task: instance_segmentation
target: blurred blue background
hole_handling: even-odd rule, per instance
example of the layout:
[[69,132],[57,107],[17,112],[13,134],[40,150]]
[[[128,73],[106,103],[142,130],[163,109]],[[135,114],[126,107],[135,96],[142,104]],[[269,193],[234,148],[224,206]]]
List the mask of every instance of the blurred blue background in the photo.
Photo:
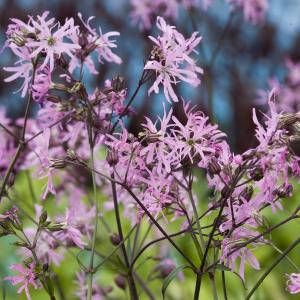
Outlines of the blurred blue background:
[[[285,75],[284,60],[289,57],[296,61],[300,59],[299,43],[300,39],[300,0],[269,0],[269,7],[264,24],[254,25],[245,22],[241,11],[230,15],[230,8],[225,0],[215,0],[213,4],[206,12],[200,9],[189,11],[180,8],[177,18],[169,21],[175,25],[187,36],[197,29],[203,37],[199,51],[198,63],[204,68],[205,73],[200,87],[193,89],[184,84],[180,85],[177,90],[185,99],[199,105],[201,109],[207,112],[211,103],[214,119],[220,123],[222,128],[228,134],[231,143],[237,152],[244,151],[249,145],[250,136],[254,133],[251,118],[251,108],[256,97],[258,89],[267,89],[267,80],[271,77],[276,77],[283,81]],[[154,27],[149,31],[139,31],[138,27],[131,22],[130,15],[130,0],[117,0],[103,1],[97,0],[81,1],[75,0],[69,1],[53,0],[49,1],[39,0],[0,0],[1,44],[5,42],[5,31],[10,18],[14,17],[26,20],[28,14],[33,15],[40,14],[45,10],[49,10],[53,16],[62,21],[67,17],[73,16],[78,21],[76,12],[82,12],[85,18],[91,15],[97,16],[92,24],[96,27],[100,25],[103,32],[115,30],[122,33],[117,40],[118,44],[117,54],[123,58],[123,65],[106,64],[99,66],[99,75],[93,78],[85,77],[89,84],[91,90],[97,86],[103,86],[104,80],[118,74],[126,78],[129,96],[136,86],[146,58],[151,48],[151,43],[147,36],[155,32]],[[150,86],[145,86],[136,99],[134,105],[138,113],[130,121],[130,131],[136,132],[144,114],[157,114],[162,107],[163,94],[147,96],[147,90]],[[0,77],[0,104],[7,107],[8,114],[12,117],[18,117],[23,114],[24,103],[19,94],[12,94],[18,87],[20,83],[7,84],[2,81],[7,75],[2,71]],[[5,50],[0,57],[0,67],[13,65],[13,58],[9,50]],[[209,63],[212,55],[217,46],[230,18],[230,25],[223,40],[220,45],[220,49],[212,67]],[[180,105],[175,105],[175,109],[180,113]]]

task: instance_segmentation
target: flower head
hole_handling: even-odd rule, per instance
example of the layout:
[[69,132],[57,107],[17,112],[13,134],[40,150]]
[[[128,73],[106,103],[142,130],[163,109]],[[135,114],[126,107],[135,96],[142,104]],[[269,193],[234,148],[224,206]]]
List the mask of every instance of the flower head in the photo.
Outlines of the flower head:
[[159,92],[159,85],[163,86],[165,96],[167,100],[177,102],[178,98],[174,90],[174,85],[183,80],[193,86],[197,86],[201,83],[197,75],[203,73],[202,69],[196,65],[195,61],[190,56],[191,53],[196,52],[195,49],[201,40],[201,37],[197,36],[198,32],[194,32],[190,38],[186,39],[172,26],[168,25],[162,17],[158,17],[156,25],[163,34],[155,38],[151,36],[149,38],[153,41],[155,45],[151,53],[150,59],[145,65],[144,69],[154,71],[156,75],[156,79],[148,91],[150,95],[154,90],[155,94]]
[[19,295],[24,289],[27,299],[31,300],[31,295],[30,297],[29,288],[31,284],[36,290],[38,286],[37,284],[35,272],[34,270],[35,266],[32,262],[30,265],[25,267],[19,264],[14,264],[10,266],[10,269],[18,272],[19,274],[18,275],[5,277],[4,279],[9,281],[14,285],[21,284],[21,285],[18,290]]

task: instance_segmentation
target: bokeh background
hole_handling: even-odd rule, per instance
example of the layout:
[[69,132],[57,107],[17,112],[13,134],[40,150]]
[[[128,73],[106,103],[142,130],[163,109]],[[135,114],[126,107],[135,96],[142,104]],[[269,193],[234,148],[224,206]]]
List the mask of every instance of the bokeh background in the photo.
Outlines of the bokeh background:
[[[232,13],[224,0],[216,0],[207,12],[199,9],[191,11],[181,10],[177,18],[171,22],[187,35],[196,30],[200,32],[203,38],[199,51],[198,62],[204,69],[205,74],[199,87],[194,89],[181,85],[178,90],[185,100],[189,100],[211,115],[213,120],[219,123],[222,130],[226,132],[233,149],[238,153],[243,151],[253,144],[252,106],[257,105],[258,89],[268,89],[268,80],[274,76],[283,82],[287,72],[285,65],[286,58],[289,57],[295,61],[300,60],[300,0],[270,0],[265,22],[256,26],[244,21],[242,13]],[[75,18],[80,11],[86,18],[91,15],[96,16],[93,25],[100,25],[104,32],[113,30],[120,32],[116,53],[124,60],[122,65],[102,65],[98,76],[92,78],[86,77],[90,84],[91,89],[97,85],[103,86],[104,80],[118,74],[125,77],[129,96],[134,91],[143,68],[144,60],[149,53],[151,45],[147,37],[153,30],[141,31],[130,20],[130,5],[128,0],[0,0],[0,41],[3,46],[5,39],[5,31],[10,18],[14,17],[25,20],[28,15],[37,15],[48,9],[59,21],[71,16]],[[13,65],[13,58],[9,50],[5,50],[0,56],[0,105],[5,106],[10,117],[17,118],[23,115],[24,102],[18,93],[12,93],[19,88],[19,83],[7,84],[2,81],[7,76],[1,67]],[[163,94],[147,96],[147,85],[138,95],[134,103],[136,114],[127,122],[131,132],[137,132],[145,114],[154,116],[161,111]],[[284,290],[285,281],[284,274],[289,267],[280,265],[277,270],[265,283],[260,291],[253,299],[300,299],[288,295]],[[276,241],[279,248],[285,249],[299,232],[299,222],[275,232]],[[8,274],[8,265],[16,260],[11,253],[11,248],[7,246],[9,240],[0,243],[0,276]],[[186,291],[192,287],[192,282],[183,287],[178,283],[171,286],[170,299],[190,299]],[[70,271],[71,258],[65,262],[65,274],[60,274],[67,295],[66,299],[71,299],[72,286]],[[277,253],[274,249],[260,253],[264,265],[270,263]],[[26,205],[28,193],[24,182],[24,189],[18,192]],[[232,277],[230,293],[239,288],[237,279]],[[106,270],[103,276],[103,282],[110,282],[110,271]],[[15,299],[16,295],[6,287],[7,299]],[[299,249],[290,255],[299,262]],[[292,205],[299,201],[300,191],[291,201]],[[213,63],[211,63],[212,55],[219,46],[218,52]],[[176,112],[180,114],[180,105],[173,104]],[[255,272],[251,272],[249,276],[255,281]],[[289,212],[283,211],[283,215]],[[259,109],[264,110],[260,105]]]

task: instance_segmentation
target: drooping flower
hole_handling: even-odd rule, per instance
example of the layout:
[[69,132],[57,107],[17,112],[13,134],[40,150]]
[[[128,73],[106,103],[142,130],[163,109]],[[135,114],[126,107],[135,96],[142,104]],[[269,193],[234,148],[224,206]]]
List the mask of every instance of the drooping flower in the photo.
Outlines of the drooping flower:
[[51,82],[51,76],[50,67],[46,66],[42,69],[37,70],[37,73],[36,73],[34,82],[32,86],[32,96],[35,101],[42,105],[46,100],[46,97],[50,88]]
[[88,21],[84,23],[81,13],[77,13],[88,34],[86,38],[89,44],[88,47],[96,51],[98,55],[98,61],[103,64],[103,60],[108,62],[112,62],[118,64],[122,64],[122,59],[114,53],[113,53],[112,49],[117,47],[115,40],[111,40],[111,37],[118,36],[121,34],[116,31],[107,32],[103,34],[100,26],[99,29],[99,35],[96,30],[89,25],[90,21],[95,17],[89,17]]
[[[246,246],[241,247],[240,245],[244,242],[258,234],[254,231],[247,229],[243,227],[238,227],[240,228],[235,229],[230,237],[225,237],[222,242],[221,253],[221,261],[233,271],[239,263],[239,274],[244,281],[245,267],[246,261],[253,269],[260,270],[260,265],[257,259],[248,247]],[[256,242],[259,243],[261,239]]]
[[23,83],[20,89],[21,91],[22,89],[21,96],[24,98],[30,86],[30,84],[32,76],[33,66],[31,58],[28,49],[24,47],[20,48],[21,47],[12,46],[11,49],[13,52],[19,59],[15,64],[17,66],[9,67],[5,67],[3,68],[6,72],[10,72],[15,73],[10,76],[4,79],[5,82],[10,82],[20,78],[23,79]]
[[151,36],[149,38],[153,41],[155,45],[151,53],[150,59],[146,64],[144,68],[146,70],[150,70],[154,71],[156,75],[156,79],[148,91],[150,95],[154,90],[155,94],[159,92],[159,86],[162,85],[166,99],[170,102],[171,100],[177,102],[178,98],[174,90],[174,85],[181,81],[184,81],[195,87],[200,84],[200,79],[198,78],[198,74],[202,74],[203,70],[197,66],[194,60],[190,56],[191,53],[195,52],[197,53],[195,49],[201,40],[201,37],[197,36],[198,32],[194,32],[189,39],[185,39],[182,34],[177,31],[174,26],[168,25],[162,17],[158,17],[156,25],[163,34],[155,38]]
[[29,264],[31,265],[25,267],[20,264],[14,264],[10,266],[10,269],[18,272],[19,274],[18,275],[5,277],[4,279],[9,281],[13,284],[11,285],[16,285],[21,284],[21,285],[18,290],[18,294],[22,293],[23,289],[26,295],[27,299],[27,300],[31,300],[30,292],[29,291],[29,287],[32,286],[36,289],[38,288],[37,279],[36,281],[35,267],[34,263]]

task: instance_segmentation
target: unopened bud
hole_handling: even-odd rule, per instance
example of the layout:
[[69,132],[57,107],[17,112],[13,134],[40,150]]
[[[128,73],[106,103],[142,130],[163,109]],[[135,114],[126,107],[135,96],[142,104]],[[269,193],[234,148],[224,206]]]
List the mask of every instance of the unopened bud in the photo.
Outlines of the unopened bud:
[[116,285],[121,289],[125,290],[127,285],[126,278],[124,277],[125,276],[119,275],[114,279]]
[[221,167],[216,158],[213,157],[210,161],[208,165],[208,170],[209,174],[214,175],[219,174],[221,171]]
[[115,233],[113,233],[110,237],[110,239],[111,243],[115,246],[117,246],[121,243],[121,239],[119,235]]
[[264,176],[262,168],[258,167],[250,171],[250,173],[249,173],[251,178],[255,181],[257,181],[261,180]]
[[112,149],[108,151],[106,158],[107,161],[110,166],[113,166],[117,164],[119,160],[118,155],[116,150]]
[[56,169],[61,169],[66,167],[66,163],[64,159],[60,159],[50,158],[50,167]]
[[44,224],[47,220],[48,216],[46,211],[43,211],[41,215],[40,214],[39,223],[40,225]]
[[292,194],[293,190],[293,186],[290,184],[284,185],[286,184],[282,185],[276,189],[274,190],[273,194],[278,196],[279,198],[283,198],[290,197]]
[[77,156],[74,150],[70,149],[68,149],[67,152],[66,158],[72,161],[77,160]]
[[16,34],[11,37],[11,41],[19,47],[22,47],[26,44],[26,40],[22,35]]
[[159,275],[161,278],[165,278],[174,270],[176,266],[173,260],[169,259],[164,259],[157,267],[158,272],[159,270]]
[[113,78],[111,83],[112,87],[115,92],[119,92],[123,90],[124,90],[125,86],[125,79],[122,77],[118,75],[119,76],[117,76]]
[[254,190],[252,185],[248,186],[247,185],[241,193],[240,196],[246,200],[247,201],[249,201],[251,198],[253,194]]

